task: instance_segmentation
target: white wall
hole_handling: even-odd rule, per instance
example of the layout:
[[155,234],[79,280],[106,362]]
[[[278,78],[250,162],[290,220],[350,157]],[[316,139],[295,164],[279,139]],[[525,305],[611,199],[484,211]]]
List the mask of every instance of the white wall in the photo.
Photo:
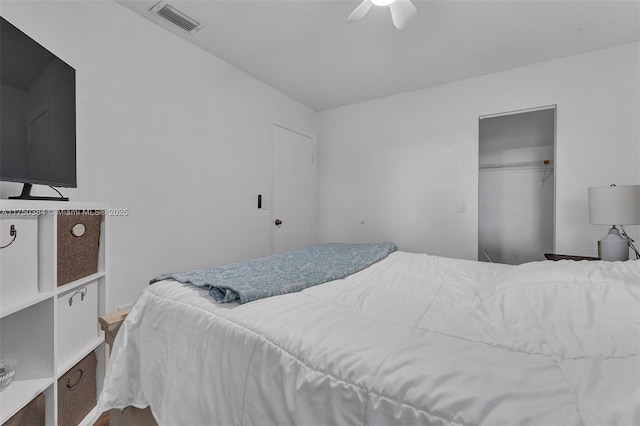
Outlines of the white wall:
[[[478,211],[478,116],[557,104],[556,195],[556,253],[596,255],[596,241],[606,234],[606,226],[590,226],[588,216],[587,187],[611,184],[640,184],[639,72],[639,44],[632,44],[547,62],[326,111],[319,113],[319,209],[318,242],[338,240],[359,242],[383,240],[395,241],[401,249],[469,259],[477,259]],[[467,213],[457,213],[458,201],[466,201]],[[627,229],[635,236],[639,235],[638,226]]]
[[[174,270],[201,267],[269,254],[269,211],[258,211],[256,204],[257,194],[269,194],[271,125],[274,120],[288,123],[314,133],[315,112],[112,1],[15,1],[3,1],[0,11],[5,18],[44,45],[76,69],[77,99],[78,189],[62,191],[74,201],[104,201],[111,207],[129,209],[128,217],[111,217],[111,288],[110,307],[114,308],[132,301],[153,276]],[[3,183],[0,194],[3,198],[20,192],[20,185]],[[54,195],[46,189],[38,192]]]

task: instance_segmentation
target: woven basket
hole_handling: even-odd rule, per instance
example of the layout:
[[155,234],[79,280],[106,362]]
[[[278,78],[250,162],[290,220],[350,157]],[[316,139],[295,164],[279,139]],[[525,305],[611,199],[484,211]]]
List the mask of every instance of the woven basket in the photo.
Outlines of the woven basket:
[[62,376],[58,381],[58,426],[77,426],[91,410],[95,407],[97,400],[96,375],[97,358],[95,352],[92,352],[84,358]]
[[45,396],[41,393],[17,413],[4,423],[3,426],[45,426]]
[[[97,211],[64,211],[57,217],[57,285],[60,286],[92,274],[96,273],[98,269],[98,255],[100,235],[100,227],[102,220],[102,214]],[[80,237],[74,232],[74,226],[79,224],[84,225],[84,232]]]

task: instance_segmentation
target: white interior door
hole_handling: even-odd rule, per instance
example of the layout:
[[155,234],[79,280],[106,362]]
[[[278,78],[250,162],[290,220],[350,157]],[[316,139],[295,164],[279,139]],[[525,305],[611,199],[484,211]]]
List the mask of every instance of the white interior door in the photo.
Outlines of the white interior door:
[[314,149],[314,138],[274,124],[273,129],[272,164],[272,187],[271,246],[272,254],[306,247],[314,243],[315,180]]

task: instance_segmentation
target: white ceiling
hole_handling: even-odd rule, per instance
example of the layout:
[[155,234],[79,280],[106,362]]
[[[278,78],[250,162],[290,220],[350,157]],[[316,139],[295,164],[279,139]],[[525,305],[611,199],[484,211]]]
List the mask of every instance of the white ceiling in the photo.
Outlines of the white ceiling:
[[362,20],[348,24],[344,21],[360,2],[328,0],[168,0],[169,4],[207,25],[193,36],[149,12],[158,0],[116,0],[121,4],[316,110],[326,109],[500,71],[539,62],[640,40],[640,1],[551,0],[467,1],[452,0],[434,1],[413,1],[420,13],[407,29],[398,30],[393,26],[388,8],[374,7]]

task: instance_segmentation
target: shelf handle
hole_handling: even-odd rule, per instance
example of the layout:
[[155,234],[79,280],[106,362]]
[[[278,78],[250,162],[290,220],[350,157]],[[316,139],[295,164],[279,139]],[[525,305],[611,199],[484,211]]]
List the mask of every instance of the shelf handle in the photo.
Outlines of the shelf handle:
[[[83,375],[83,371],[82,369],[78,369],[67,379],[66,386],[68,388],[73,391],[80,383]],[[72,379],[77,376],[77,381],[76,379],[74,383],[72,383]]]
[[81,237],[85,234],[86,230],[86,226],[82,223],[78,223],[73,226],[71,230],[71,234],[75,237]]
[[16,226],[12,224],[10,227],[10,231],[9,234],[14,238],[9,243],[3,246],[0,246],[0,249],[3,249],[8,247],[16,240],[17,236],[17,231],[15,227]]
[[72,296],[68,299],[69,306],[72,306],[74,297],[78,294],[80,294],[81,301],[84,301],[84,297],[85,297],[88,291],[86,287],[82,287],[74,292]]

